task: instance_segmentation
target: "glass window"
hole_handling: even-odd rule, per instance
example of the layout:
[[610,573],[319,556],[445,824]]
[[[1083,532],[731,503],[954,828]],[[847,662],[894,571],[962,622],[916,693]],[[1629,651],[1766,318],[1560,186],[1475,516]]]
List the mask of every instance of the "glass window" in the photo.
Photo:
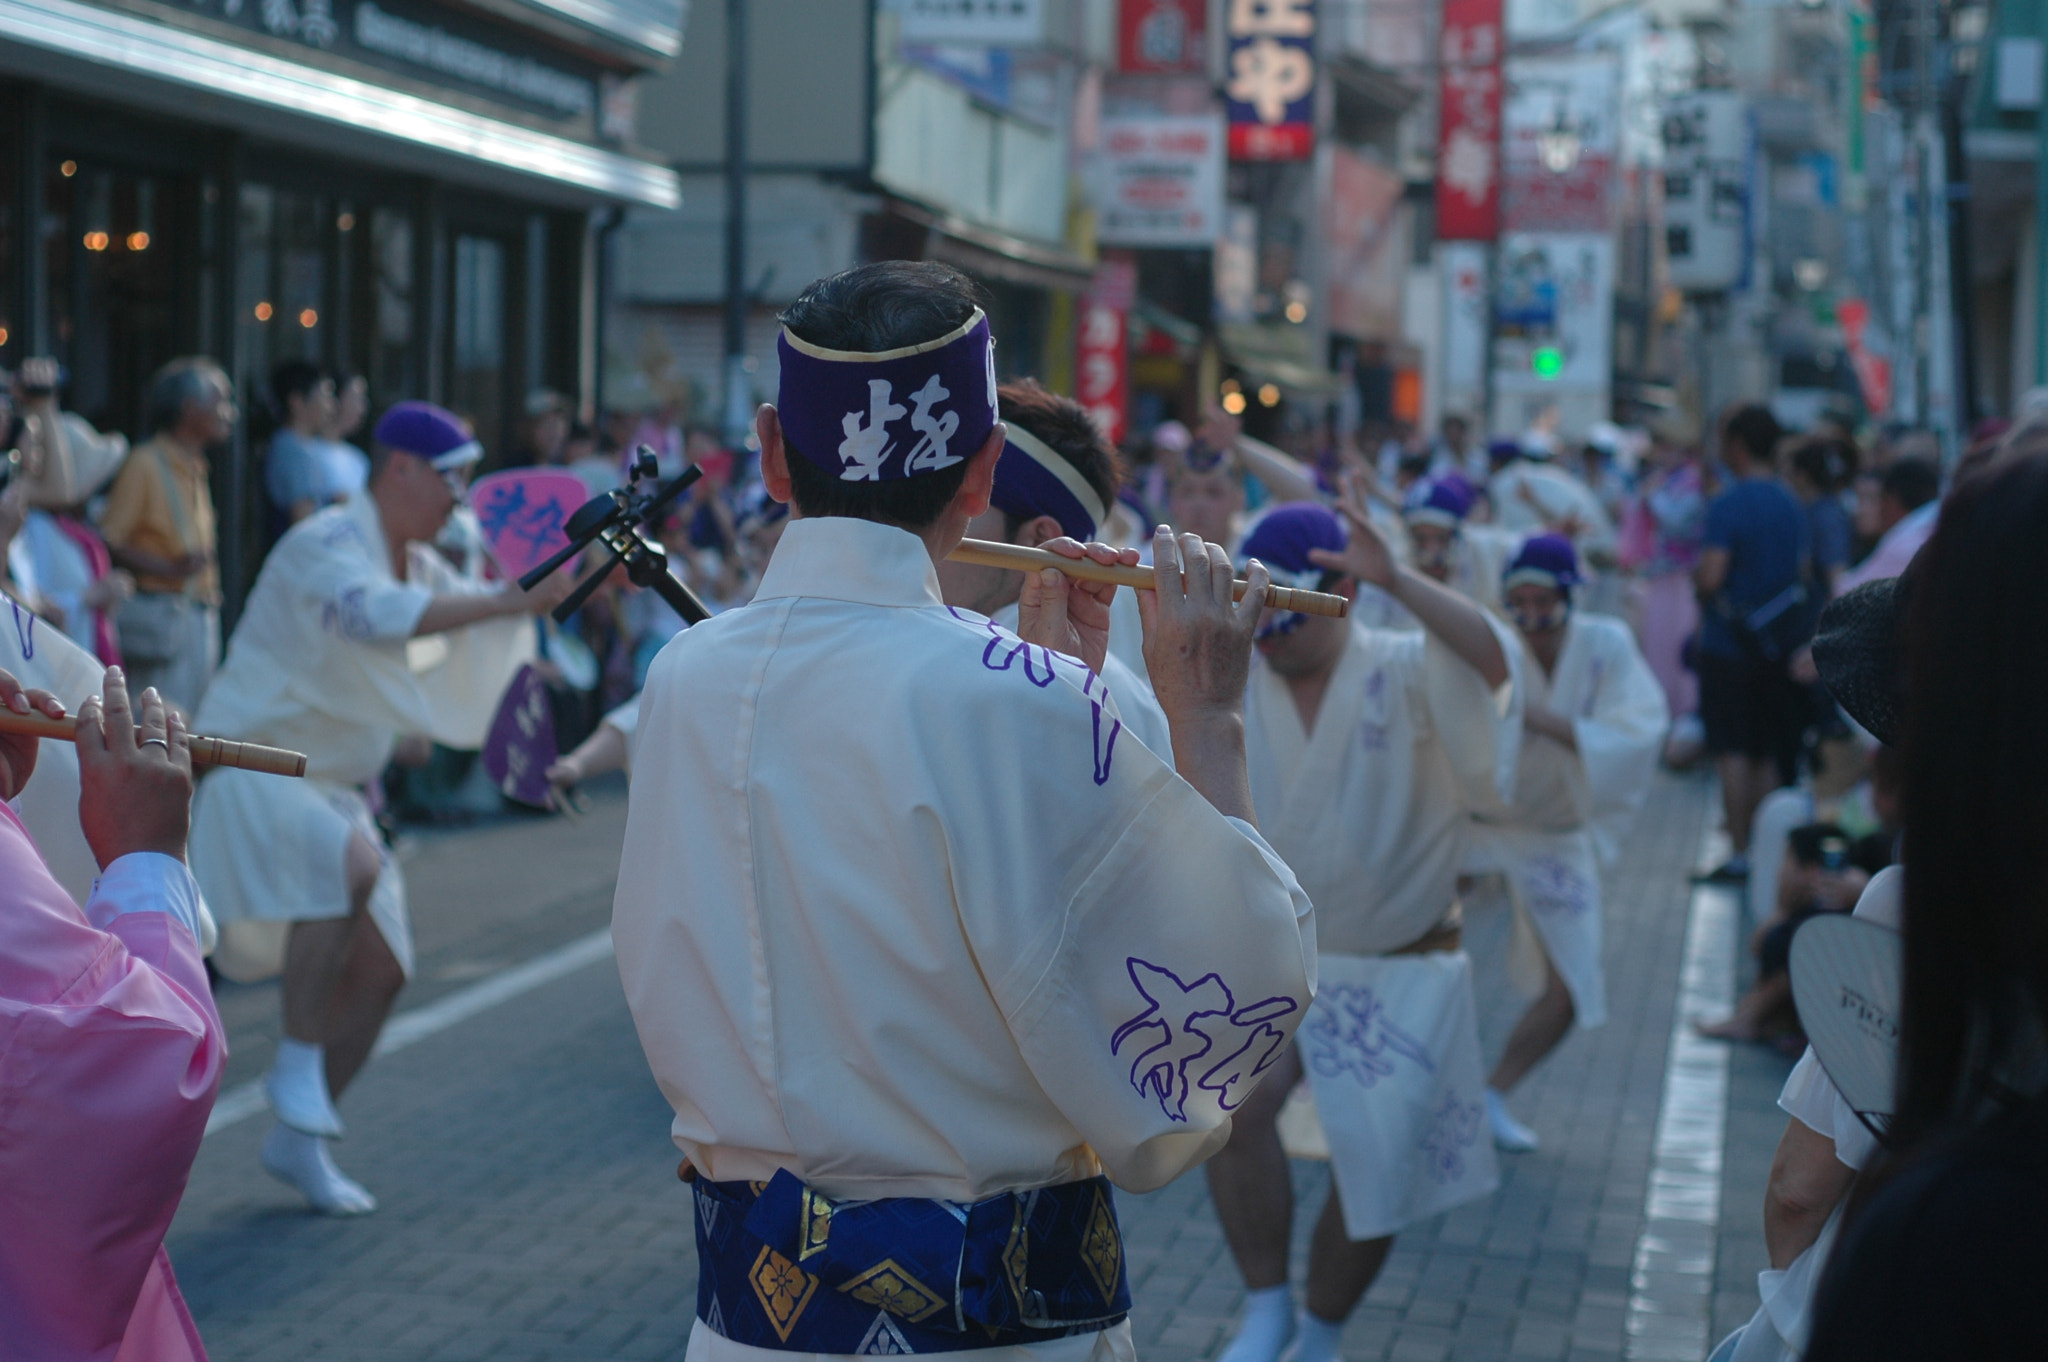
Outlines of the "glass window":
[[71,374],[65,404],[100,427],[136,434],[142,391],[152,371],[177,355],[174,181],[92,163],[59,152],[47,169],[43,231],[53,350]]
[[454,254],[449,405],[470,422],[488,454],[504,453],[506,292],[506,247],[496,238],[462,233],[455,238]]
[[414,360],[414,231],[411,216],[401,210],[381,207],[374,210],[370,218],[371,325],[364,365],[372,397],[380,406],[419,395]]

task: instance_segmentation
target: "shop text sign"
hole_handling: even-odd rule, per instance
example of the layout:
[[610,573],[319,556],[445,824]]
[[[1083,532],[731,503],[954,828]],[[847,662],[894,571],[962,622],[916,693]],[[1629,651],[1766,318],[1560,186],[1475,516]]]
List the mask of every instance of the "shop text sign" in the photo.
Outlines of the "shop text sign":
[[901,39],[909,43],[1017,46],[1032,46],[1044,40],[1044,0],[900,0]]
[[1436,196],[1436,234],[1440,240],[1493,241],[1499,230],[1503,33],[1501,0],[1445,0],[1440,41],[1440,117]]
[[1225,178],[1224,131],[1221,119],[1213,115],[1105,117],[1101,134],[1098,237],[1105,245],[1206,248],[1221,233]]
[[1121,252],[1105,256],[1081,305],[1076,352],[1076,398],[1108,442],[1120,443],[1127,432],[1128,380],[1127,317],[1136,295],[1136,264],[1128,253]]
[[1157,74],[1200,74],[1207,63],[1206,0],[1119,0],[1119,70],[1128,73]]
[[1305,160],[1313,150],[1316,12],[1315,0],[1227,0],[1225,11],[1227,58],[1225,82],[1230,158],[1243,161]]

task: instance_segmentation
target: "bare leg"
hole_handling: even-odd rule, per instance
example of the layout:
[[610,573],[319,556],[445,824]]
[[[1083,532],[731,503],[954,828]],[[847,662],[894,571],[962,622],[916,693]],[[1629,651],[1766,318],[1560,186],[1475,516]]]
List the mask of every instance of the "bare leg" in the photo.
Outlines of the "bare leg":
[[1392,1235],[1364,1241],[1351,1241],[1345,1232],[1339,1198],[1334,1185],[1312,1233],[1306,1300],[1308,1314],[1328,1324],[1341,1324],[1352,1313],[1381,1270],[1395,1240]]
[[322,1044],[328,1039],[331,1003],[351,957],[357,922],[366,921],[367,904],[382,864],[374,848],[358,834],[352,835],[345,849],[343,867],[350,907],[348,917],[296,922],[289,931],[282,985],[285,1035],[308,1044]]
[[1290,1046],[1235,1114],[1231,1141],[1204,1166],[1208,1185],[1230,1249],[1249,1290],[1260,1290],[1286,1284],[1293,1202],[1288,1166],[1277,1129],[1277,1116],[1302,1072],[1297,1050]]
[[1783,1028],[1781,1015],[1791,1004],[1789,974],[1781,973],[1760,981],[1740,999],[1730,1017],[1721,1023],[1695,1022],[1696,1031],[1705,1037],[1738,1041],[1758,1041]]
[[1554,965],[1546,959],[1546,989],[1517,1023],[1488,1082],[1489,1087],[1503,1094],[1511,1090],[1567,1035],[1575,1018],[1575,1008],[1568,988]]
[[331,1093],[337,1100],[367,1060],[404,981],[403,971],[373,920],[365,913],[357,915],[348,960],[331,1000],[326,1033],[325,1071]]
[[1751,794],[1752,773],[1755,763],[1742,754],[1722,754],[1715,758],[1716,771],[1720,781],[1724,815],[1732,853],[1737,856],[1745,856],[1748,850],[1753,816],[1761,794]]

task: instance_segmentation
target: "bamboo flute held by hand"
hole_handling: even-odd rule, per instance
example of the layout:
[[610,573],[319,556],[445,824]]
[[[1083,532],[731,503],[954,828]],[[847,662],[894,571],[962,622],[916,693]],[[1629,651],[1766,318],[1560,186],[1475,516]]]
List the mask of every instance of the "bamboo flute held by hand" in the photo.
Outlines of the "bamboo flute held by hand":
[[[254,744],[194,735],[188,740],[194,766],[230,766],[264,773],[295,777],[304,776],[308,759],[303,753]],[[65,741],[75,741],[74,719],[54,719],[40,713],[23,715],[0,708],[0,731]]]
[[[948,555],[952,561],[1025,572],[1051,567],[1079,579],[1112,583],[1141,590],[1153,589],[1156,583],[1152,567],[1105,565],[1086,559],[1070,559],[1044,549],[968,538]],[[1346,618],[1350,601],[1339,595],[1277,585],[1270,586],[1266,604],[1274,609],[1335,618]],[[1240,577],[1235,581],[1233,597],[1241,600],[1248,584]]]

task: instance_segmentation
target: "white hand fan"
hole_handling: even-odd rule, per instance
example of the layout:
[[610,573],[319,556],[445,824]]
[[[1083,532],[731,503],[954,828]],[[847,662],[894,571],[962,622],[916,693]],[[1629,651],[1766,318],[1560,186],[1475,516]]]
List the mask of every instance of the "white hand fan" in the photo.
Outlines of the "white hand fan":
[[1882,1138],[1894,1107],[1902,981],[1902,937],[1892,929],[1844,913],[1813,916],[1796,931],[1790,950],[1790,979],[1800,1021],[1816,1056],[1835,1088],[1872,1133]]

